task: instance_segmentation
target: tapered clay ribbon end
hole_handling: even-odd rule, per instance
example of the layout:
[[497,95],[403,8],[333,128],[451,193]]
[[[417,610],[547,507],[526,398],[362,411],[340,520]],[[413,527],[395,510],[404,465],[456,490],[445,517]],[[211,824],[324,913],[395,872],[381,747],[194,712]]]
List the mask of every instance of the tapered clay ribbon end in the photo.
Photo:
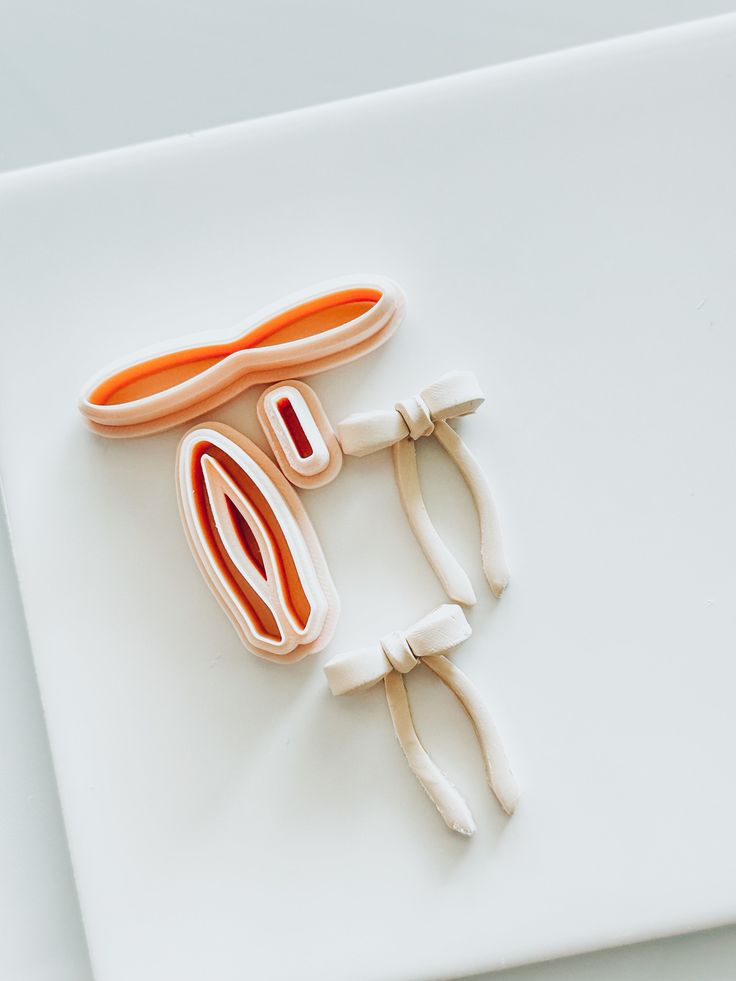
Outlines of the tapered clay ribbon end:
[[436,556],[434,560],[430,557],[430,562],[448,597],[453,602],[465,606],[472,606],[476,604],[477,598],[469,577],[458,563],[440,542],[443,554]]
[[520,790],[513,774],[509,771],[503,778],[501,785],[496,781],[492,788],[503,810],[509,817],[514,814],[520,800]]
[[493,594],[496,598],[500,598],[505,591],[509,584],[510,578],[509,571],[504,561],[488,561],[484,555],[483,565],[485,577],[490,587]]
[[469,807],[465,801],[457,792],[453,786],[451,795],[442,800],[442,807],[438,800],[433,800],[447,827],[451,830],[466,837],[472,837],[477,829],[474,819]]
[[452,584],[446,584],[446,591],[450,600],[464,606],[474,606],[477,602],[477,598],[469,579],[464,582],[456,582]]
[[473,821],[471,819],[470,823],[456,824],[448,824],[448,827],[453,831],[465,837],[469,838],[473,836],[477,829]]

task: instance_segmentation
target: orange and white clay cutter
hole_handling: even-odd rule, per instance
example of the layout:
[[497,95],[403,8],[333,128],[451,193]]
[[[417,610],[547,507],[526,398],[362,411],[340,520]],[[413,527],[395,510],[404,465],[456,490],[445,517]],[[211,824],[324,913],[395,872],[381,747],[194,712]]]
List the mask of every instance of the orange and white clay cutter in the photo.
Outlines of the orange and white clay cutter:
[[258,312],[234,334],[214,338],[209,332],[155,346],[135,356],[112,364],[84,386],[78,406],[91,430],[108,437],[128,437],[155,433],[203,415],[254,385],[272,383],[296,375],[304,377],[349,362],[377,348],[389,338],[403,319],[406,300],[397,285],[385,277],[370,276],[332,281],[294,295]]
[[335,479],[341,469],[343,457],[340,445],[318,397],[310,386],[300,381],[292,380],[269,387],[260,397],[257,406],[258,419],[278,464],[284,474],[292,484],[305,489],[321,486]]
[[181,440],[177,456],[177,486],[179,506],[187,541],[206,581],[246,647],[258,655],[282,663],[290,663],[325,647],[334,633],[340,603],[317,535],[295,491],[272,461],[249,439],[227,426],[209,422],[190,430]]
[[[345,454],[360,456],[391,446],[401,499],[415,533],[450,598],[468,605],[476,602],[470,581],[437,534],[427,514],[418,481],[414,442],[433,433],[460,469],[472,493],[480,521],[482,563],[493,592],[499,597],[508,581],[495,505],[479,465],[447,420],[474,412],[484,400],[476,379],[470,372],[453,372],[391,410],[350,415],[334,432],[314,390],[292,375],[306,376],[350,361],[384,344],[404,319],[405,301],[399,286],[384,277],[368,276],[322,284],[261,311],[232,337],[203,335],[165,344],[111,366],[85,385],[79,404],[88,426],[98,435],[117,437],[150,435],[204,414],[255,384],[270,384],[258,401],[257,414],[276,463],[240,432],[214,421],[201,422],[181,438],[176,461],[177,493],[184,534],[201,573],[246,648],[260,656],[285,665],[324,648],[334,635],[340,602],[317,535],[294,488],[316,488],[336,478]],[[475,727],[491,787],[506,812],[512,813],[519,795],[494,726],[477,690],[444,655],[471,635],[470,626],[459,606],[446,604],[408,629],[384,637],[377,646],[334,657],[324,669],[334,695],[358,691],[383,681],[396,735],[411,768],[451,829],[467,835],[474,833],[474,822],[463,799],[426,753],[414,728],[402,676],[422,662],[456,694]]]

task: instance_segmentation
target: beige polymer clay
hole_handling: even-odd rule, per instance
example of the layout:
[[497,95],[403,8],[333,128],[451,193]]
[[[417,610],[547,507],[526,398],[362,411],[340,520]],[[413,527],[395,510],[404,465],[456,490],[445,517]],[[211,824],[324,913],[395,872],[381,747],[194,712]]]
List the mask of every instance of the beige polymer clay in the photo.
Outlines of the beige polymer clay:
[[466,606],[476,603],[475,593],[467,575],[439,536],[427,512],[419,482],[414,444],[420,438],[434,434],[458,468],[471,492],[480,523],[480,547],[484,573],[494,595],[501,596],[509,581],[497,511],[490,488],[480,465],[460,437],[449,425],[447,420],[474,413],[485,399],[474,373],[467,371],[456,371],[447,374],[415,396],[396,403],[394,409],[352,414],[337,425],[338,437],[345,454],[359,457],[392,446],[395,474],[403,506],[415,535],[449,598]]
[[421,662],[436,674],[457,697],[472,722],[483,758],[488,784],[506,813],[513,814],[519,798],[518,786],[508,763],[499,734],[479,693],[466,676],[444,656],[468,638],[472,632],[462,609],[454,604],[444,604],[406,630],[392,633],[382,638],[376,645],[339,655],[329,661],[324,670],[332,693],[338,695],[363,691],[383,680],[395,733],[411,769],[449,827],[460,834],[471,835],[477,830],[473,817],[465,800],[424,749],[414,726],[403,677]]
[[158,345],[110,366],[86,382],[78,403],[89,429],[106,437],[126,437],[152,434],[202,415],[254,385],[269,384],[296,374],[306,376],[349,362],[377,348],[391,336],[403,319],[406,303],[401,289],[385,276],[359,276],[330,281],[290,296],[255,314],[233,335],[200,334]]
[[318,396],[310,386],[301,381],[289,380],[269,388],[260,396],[257,407],[258,418],[280,468],[289,481],[300,488],[309,489],[325,485],[335,479],[342,467],[342,452],[336,436]]
[[189,431],[180,442],[176,463],[178,500],[186,538],[201,572],[246,647],[258,656],[288,664],[325,647],[334,632],[340,605],[317,535],[295,491],[271,460],[246,437],[227,426],[210,421]]

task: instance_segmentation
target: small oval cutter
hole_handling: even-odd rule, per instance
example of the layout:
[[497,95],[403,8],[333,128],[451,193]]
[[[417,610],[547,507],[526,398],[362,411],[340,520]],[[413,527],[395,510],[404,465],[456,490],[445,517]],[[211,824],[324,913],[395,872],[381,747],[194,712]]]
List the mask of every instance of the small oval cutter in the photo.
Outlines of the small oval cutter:
[[289,380],[268,388],[260,397],[257,408],[259,420],[279,466],[289,481],[298,487],[307,489],[325,485],[337,477],[342,465],[342,452],[334,431],[318,397],[310,386],[300,381]]

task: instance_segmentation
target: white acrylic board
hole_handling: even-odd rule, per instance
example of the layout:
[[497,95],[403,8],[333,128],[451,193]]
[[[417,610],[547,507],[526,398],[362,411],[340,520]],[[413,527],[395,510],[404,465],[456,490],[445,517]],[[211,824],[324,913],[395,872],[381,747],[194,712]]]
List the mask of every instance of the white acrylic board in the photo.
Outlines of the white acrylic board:
[[[199,135],[18,174],[0,183],[3,357],[0,363],[0,461],[19,574],[92,959],[98,981],[202,978],[429,979],[735,919],[734,663],[735,417],[734,129],[736,18],[725,18]],[[348,463],[336,483],[304,495],[343,599],[342,619],[328,653],[282,669],[245,653],[198,575],[176,515],[172,460],[181,430],[143,440],[107,442],[84,432],[74,404],[81,382],[106,361],[167,336],[233,326],[250,311],[312,281],[364,269],[389,274],[406,288],[410,312],[399,334],[381,351],[313,382],[333,419],[413,393],[449,367],[475,367],[489,400],[461,429],[493,477],[514,579],[500,604],[481,589],[474,520],[459,479],[432,446],[420,448],[430,508],[473,577],[481,600],[470,616],[476,634],[455,657],[487,694],[525,791],[519,814],[507,822],[484,785],[476,748],[460,708],[419,672],[409,680],[419,726],[432,752],[470,801],[480,828],[471,842],[450,835],[410,775],[394,741],[381,691],[333,700],[319,669],[330,653],[367,643],[444,599],[403,518],[386,454]],[[258,439],[254,390],[213,415]]]

